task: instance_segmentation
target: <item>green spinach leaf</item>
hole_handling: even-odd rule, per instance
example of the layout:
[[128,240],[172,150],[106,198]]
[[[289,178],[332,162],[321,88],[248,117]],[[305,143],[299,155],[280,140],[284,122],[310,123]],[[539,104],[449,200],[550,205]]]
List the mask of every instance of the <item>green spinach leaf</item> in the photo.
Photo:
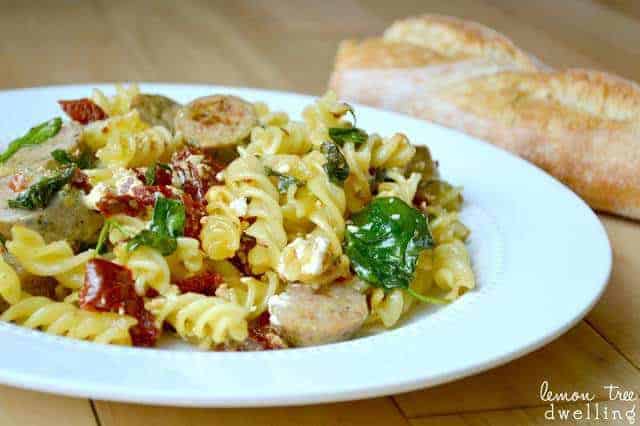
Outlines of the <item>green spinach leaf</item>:
[[76,170],[75,166],[64,169],[57,174],[49,177],[42,178],[28,188],[14,199],[8,200],[8,206],[12,208],[31,210],[47,207],[52,199],[71,179]]
[[367,141],[368,135],[364,130],[354,127],[349,128],[328,128],[329,135],[333,142],[341,146],[348,142],[352,142],[356,147]]
[[327,160],[323,167],[331,182],[337,185],[342,186],[347,177],[349,176],[350,170],[349,166],[339,147],[335,143],[329,142],[324,142],[321,147],[321,151],[325,156]]
[[128,236],[128,233],[121,227],[119,223],[112,219],[107,219],[104,223],[102,228],[99,234],[97,243],[95,249],[98,254],[104,254],[107,250],[107,244],[108,238],[110,231],[114,228],[120,231],[124,236]]
[[395,197],[381,197],[375,199],[365,208],[352,216],[352,223],[347,226],[345,251],[357,275],[375,287],[382,288],[386,291],[396,288],[401,288],[406,290],[418,299],[433,303],[440,303],[439,299],[418,295],[409,288],[414,276],[417,260],[422,250],[433,246],[433,240],[425,217],[421,212]]
[[286,193],[290,186],[295,184],[298,188],[305,184],[304,182],[298,179],[293,176],[280,173],[276,171],[269,167],[265,167],[265,171],[268,176],[274,176],[278,178],[277,188],[280,193]]
[[143,245],[151,247],[160,251],[163,256],[167,256],[173,253],[177,247],[177,242],[176,238],[183,235],[186,218],[186,214],[184,204],[178,200],[174,200],[163,197],[158,197],[155,204],[150,228],[139,233],[127,243],[127,250],[132,251],[138,247]]
[[56,135],[60,131],[62,124],[62,119],[58,117],[55,118],[40,124],[32,128],[24,135],[10,142],[6,150],[0,154],[0,164],[4,163],[19,150],[23,147],[31,145],[38,145]]
[[74,156],[70,154],[66,151],[61,149],[57,149],[51,152],[51,156],[59,163],[63,165],[75,165],[81,169],[88,169],[93,167],[95,163],[93,156],[89,151],[83,150],[78,156]]

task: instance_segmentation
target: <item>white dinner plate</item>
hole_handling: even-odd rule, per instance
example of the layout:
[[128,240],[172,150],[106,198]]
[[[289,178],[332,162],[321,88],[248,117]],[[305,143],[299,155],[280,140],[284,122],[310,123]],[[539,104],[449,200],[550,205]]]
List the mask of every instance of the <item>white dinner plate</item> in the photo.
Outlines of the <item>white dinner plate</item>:
[[[171,405],[228,407],[307,404],[372,397],[437,385],[492,368],[539,348],[569,329],[590,310],[605,288],[610,272],[612,257],[606,233],[591,209],[567,188],[536,167],[504,151],[456,131],[393,113],[356,105],[358,127],[387,136],[401,130],[416,144],[427,144],[440,165],[443,178],[464,187],[465,201],[461,217],[472,232],[469,244],[478,287],[447,306],[424,308],[394,329],[355,340],[323,346],[275,351],[235,353],[197,352],[175,344],[153,350],[99,345],[52,336],[5,323],[0,324],[0,383],[47,392],[101,399]],[[0,140],[4,144],[37,123],[61,114],[56,100],[89,97],[93,84],[0,91]],[[198,85],[141,84],[142,91],[160,93],[182,101],[218,92],[235,94],[252,101],[262,101],[297,118],[312,97],[279,92]],[[112,94],[112,86],[97,86]]]

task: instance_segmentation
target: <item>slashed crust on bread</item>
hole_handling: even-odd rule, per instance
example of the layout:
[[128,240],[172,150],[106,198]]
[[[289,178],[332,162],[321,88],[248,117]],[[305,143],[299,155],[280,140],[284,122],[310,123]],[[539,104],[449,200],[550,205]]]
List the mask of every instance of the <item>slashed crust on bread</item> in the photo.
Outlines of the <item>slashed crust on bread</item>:
[[512,64],[523,70],[534,70],[538,68],[537,60],[525,52],[516,47],[509,39],[492,29],[475,22],[467,21],[453,17],[431,14],[397,21],[385,31],[383,37],[385,41],[403,42],[423,47],[446,57],[459,60],[474,57],[481,57],[486,58],[496,63]]
[[[385,33],[384,39],[350,44],[351,52],[340,49],[334,74],[330,84],[342,98],[403,112],[461,130],[509,150],[533,162],[564,182],[595,208],[640,220],[640,88],[637,84],[603,72],[575,69],[552,71],[536,62],[499,34],[481,25],[440,16],[424,16],[394,23]],[[421,46],[429,54],[421,54],[412,49]],[[413,52],[404,58],[404,52]],[[381,56],[388,59],[373,60]]]

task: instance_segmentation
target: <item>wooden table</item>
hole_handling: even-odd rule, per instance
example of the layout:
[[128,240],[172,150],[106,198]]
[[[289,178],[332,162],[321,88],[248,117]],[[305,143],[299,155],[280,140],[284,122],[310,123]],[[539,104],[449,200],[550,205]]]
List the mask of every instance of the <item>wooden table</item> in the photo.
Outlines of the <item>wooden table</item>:
[[[193,1],[143,3],[135,1],[41,1],[25,2],[0,1],[0,88],[101,81],[178,81],[261,87],[319,94],[325,89],[337,43],[342,38],[379,34],[393,19],[425,12],[444,13],[477,20],[509,35],[521,46],[555,67],[576,66],[606,69],[640,81],[640,3],[629,0],[541,0],[526,2],[507,0],[377,0],[373,1],[337,0],[298,2],[291,0],[213,2]],[[526,357],[480,375],[435,388],[385,398],[321,406],[265,409],[186,409],[143,406],[68,398],[0,387],[0,424],[49,425],[254,425],[408,425],[550,424],[544,420],[545,403],[538,396],[541,381],[548,380],[554,390],[593,392],[599,401],[609,399],[603,385],[612,384],[640,392],[640,254],[640,225],[601,214],[614,249],[613,277],[603,298],[583,322],[550,345]],[[611,408],[625,404],[611,403]]]

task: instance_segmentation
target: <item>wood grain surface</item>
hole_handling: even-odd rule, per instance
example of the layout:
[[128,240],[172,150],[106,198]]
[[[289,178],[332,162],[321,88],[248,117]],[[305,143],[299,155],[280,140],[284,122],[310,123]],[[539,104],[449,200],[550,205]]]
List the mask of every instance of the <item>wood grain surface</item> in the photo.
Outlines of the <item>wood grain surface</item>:
[[[632,0],[540,0],[527,2],[508,0],[359,0],[295,1],[291,0],[179,1],[8,1],[0,0],[0,88],[106,81],[153,81],[198,82],[259,87],[319,94],[325,89],[338,40],[378,34],[394,19],[426,12],[449,14],[478,21],[505,33],[521,46],[554,67],[590,67],[612,71],[630,79],[640,80],[640,3]],[[155,425],[386,425],[390,426],[568,424],[572,421],[545,421],[546,403],[539,399],[540,382],[548,380],[554,390],[592,392],[600,402],[609,399],[603,385],[612,384],[640,392],[640,224],[601,214],[615,253],[612,279],[602,300],[581,324],[541,350],[492,371],[434,388],[390,397],[348,403],[291,408],[222,410],[165,408],[82,400],[0,387],[0,425],[101,425],[106,426]],[[629,409],[629,403],[609,403],[609,408]],[[580,424],[606,424],[604,420],[591,420]],[[575,411],[581,404],[559,404]]]

